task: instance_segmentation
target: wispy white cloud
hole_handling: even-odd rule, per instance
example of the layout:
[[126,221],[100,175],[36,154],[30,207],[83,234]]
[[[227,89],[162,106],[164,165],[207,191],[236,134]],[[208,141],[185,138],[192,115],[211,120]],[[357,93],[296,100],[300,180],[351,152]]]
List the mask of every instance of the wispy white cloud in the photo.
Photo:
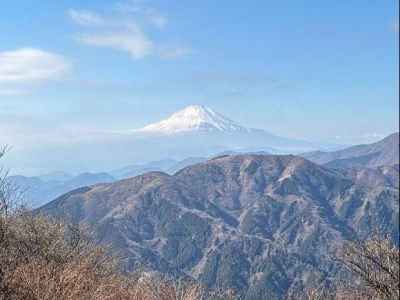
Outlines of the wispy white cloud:
[[76,23],[81,25],[88,26],[97,26],[101,25],[105,22],[104,21],[101,16],[97,15],[97,14],[90,11],[70,9],[68,12],[69,17]]
[[127,1],[115,5],[114,9],[110,9],[108,14],[102,14],[86,10],[80,10],[70,9],[67,14],[73,22],[81,26],[85,26],[88,31],[77,35],[76,40],[87,45],[99,47],[106,47],[128,53],[134,59],[141,59],[150,56],[157,56],[163,59],[173,59],[193,53],[189,47],[183,47],[179,45],[168,47],[161,43],[151,36],[151,29],[159,31],[163,30],[167,25],[169,21],[167,17],[154,8],[144,6],[142,2],[134,1]]
[[70,68],[70,66],[64,57],[56,54],[33,48],[23,48],[11,51],[0,52],[0,83],[9,82],[24,82],[41,81],[59,78],[67,72]]
[[164,58],[165,59],[171,59],[184,56],[189,55],[192,53],[192,49],[187,47],[164,47],[158,50],[160,51],[159,53],[160,57]]
[[143,1],[132,1],[120,2],[115,5],[116,10],[124,14],[130,14],[135,17],[143,20],[149,24],[154,26],[159,29],[162,29],[166,27],[169,21],[168,17],[160,12],[156,9],[152,7],[145,6]]
[[135,59],[139,59],[151,54],[153,51],[153,43],[143,32],[140,27],[133,24],[123,30],[115,30],[104,32],[98,32],[79,36],[78,39],[79,41],[88,45],[96,46],[101,47],[107,47],[122,51],[127,52]]
[[155,12],[149,12],[147,17],[148,17],[149,22],[160,29],[163,29],[168,24],[168,20],[166,17]]
[[26,91],[21,89],[11,88],[6,88],[8,87],[2,88],[0,85],[0,95],[3,96],[14,96],[26,94]]
[[23,48],[10,51],[0,52],[0,94],[10,96],[22,94],[27,92],[24,87],[28,84],[35,84],[62,78],[71,68],[70,64],[68,62],[63,56],[38,49],[30,48]]

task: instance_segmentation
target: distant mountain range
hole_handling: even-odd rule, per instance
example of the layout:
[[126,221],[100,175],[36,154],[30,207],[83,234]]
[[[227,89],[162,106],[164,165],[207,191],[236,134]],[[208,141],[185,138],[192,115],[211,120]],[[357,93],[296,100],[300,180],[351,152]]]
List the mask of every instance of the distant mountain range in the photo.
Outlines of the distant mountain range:
[[83,186],[89,186],[94,184],[111,182],[115,180],[113,177],[105,173],[84,173],[74,176],[61,172],[54,173],[48,174],[42,176],[34,177],[29,177],[18,175],[9,177],[8,179],[10,183],[17,187],[21,191],[23,200],[28,207],[34,208],[42,205],[67,192]]
[[388,234],[397,242],[399,234],[399,178],[398,165],[375,168],[330,169],[293,155],[223,155],[204,162],[186,167],[173,175],[162,172],[152,172],[116,182],[85,187],[69,192],[40,208],[36,212],[68,220],[74,223],[87,224],[97,242],[108,245],[123,258],[124,270],[149,269],[175,276],[190,276],[212,287],[232,288],[241,293],[246,300],[265,299],[282,299],[289,294],[294,294],[315,283],[328,282],[335,276],[344,272],[331,255],[346,239],[364,238],[377,228]]
[[198,163],[204,162],[210,159],[210,158],[227,155],[234,155],[246,153],[249,154],[270,154],[265,151],[245,152],[225,151],[220,153],[213,155],[209,157],[189,157],[179,161],[170,159],[166,159],[158,161],[152,161],[147,163],[141,164],[132,165],[111,171],[109,172],[114,178],[119,179],[123,179],[143,174],[147,172],[157,171],[161,171],[172,175],[176,172],[188,166]]
[[[36,207],[40,206],[73,189],[99,183],[105,183],[136,176],[149,172],[155,171],[159,171],[167,173],[171,175],[188,166],[198,163],[204,162],[215,156],[234,155],[246,153],[249,154],[270,154],[265,151],[225,151],[206,157],[189,157],[182,160],[166,159],[140,164],[136,164],[113,170],[101,173],[85,173],[75,176],[60,171],[34,177],[18,176],[11,176],[9,179],[23,190],[25,199],[29,206]],[[322,152],[320,151],[301,154],[305,158],[331,168],[374,167],[385,165],[393,165],[399,163],[399,134],[395,133],[378,142],[371,144],[354,146],[339,151],[329,152]]]
[[[35,208],[45,204],[50,201],[74,189],[101,183],[107,183],[122,179],[129,178],[149,172],[158,171],[165,172],[169,174],[173,174],[178,171],[190,165],[206,161],[210,158],[204,157],[190,157],[180,161],[169,159],[128,166],[107,172],[97,173],[82,173],[76,176],[60,171],[50,173],[38,176],[31,176],[31,177],[19,175],[10,176],[8,180],[22,192],[23,201],[28,207]],[[231,151],[219,154],[217,155],[235,154]]]
[[325,152],[319,151],[302,154],[302,156],[312,161],[329,167],[336,168],[363,167],[370,167],[372,168],[385,165],[399,164],[399,133],[397,132],[375,143],[371,144],[359,145],[332,152]]

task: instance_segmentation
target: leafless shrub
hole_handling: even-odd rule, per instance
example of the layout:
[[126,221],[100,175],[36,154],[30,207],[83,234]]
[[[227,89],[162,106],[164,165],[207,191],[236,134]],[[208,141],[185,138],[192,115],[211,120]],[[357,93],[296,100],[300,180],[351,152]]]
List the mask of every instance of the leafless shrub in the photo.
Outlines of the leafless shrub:
[[399,248],[391,242],[390,236],[381,236],[374,234],[371,238],[363,242],[350,242],[346,243],[340,256],[340,258],[346,268],[356,275],[360,280],[365,289],[376,299],[399,299],[400,295],[399,291],[400,277],[400,255]]
[[346,289],[342,289],[328,290],[324,288],[316,289],[317,288],[312,288],[307,290],[306,294],[299,299],[310,300],[372,300],[378,298],[373,298],[369,292],[367,293],[361,289],[350,290]]
[[125,276],[119,273],[117,261],[106,253],[103,248],[95,246],[86,240],[80,231],[40,216],[24,215],[8,216],[6,232],[0,244],[0,299],[59,299],[63,300],[84,299],[168,300],[234,299],[216,293],[212,294],[199,284],[185,281],[173,281],[144,274]]
[[338,280],[335,287],[331,289],[327,289],[323,284],[318,288],[309,288],[300,299],[315,300],[390,300],[399,299],[400,277],[400,255],[399,248],[392,243],[391,237],[376,233],[372,237],[364,241],[347,241],[337,256],[337,260],[350,272],[351,276],[350,280]]
[[[0,215],[8,215],[13,212],[21,206],[21,194],[19,189],[8,180],[8,176],[9,172],[4,166],[0,166]],[[9,151],[10,147],[6,146],[0,148],[0,159]]]

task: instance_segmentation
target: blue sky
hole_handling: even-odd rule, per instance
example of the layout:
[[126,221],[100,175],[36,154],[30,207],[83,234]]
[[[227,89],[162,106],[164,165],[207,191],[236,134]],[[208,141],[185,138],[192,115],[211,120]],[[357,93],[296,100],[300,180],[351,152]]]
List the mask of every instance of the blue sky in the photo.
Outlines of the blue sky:
[[15,0],[3,2],[0,14],[0,129],[5,142],[21,148],[33,143],[51,144],[70,135],[80,135],[99,130],[120,130],[142,127],[190,104],[204,104],[248,127],[262,128],[283,136],[345,144],[373,141],[398,129],[398,14],[397,1],[214,1],[137,0],[133,1]]

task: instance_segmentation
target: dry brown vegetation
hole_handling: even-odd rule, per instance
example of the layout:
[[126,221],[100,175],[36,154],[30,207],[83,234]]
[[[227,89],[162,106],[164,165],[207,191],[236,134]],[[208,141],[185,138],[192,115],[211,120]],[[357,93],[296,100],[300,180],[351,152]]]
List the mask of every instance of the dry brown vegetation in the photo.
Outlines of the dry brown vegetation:
[[59,223],[42,217],[25,214],[14,214],[10,216],[1,216],[0,221],[0,299],[105,299],[162,300],[228,299],[228,294],[218,293],[211,294],[200,285],[188,282],[176,282],[161,278],[139,274],[128,276],[119,273],[116,260],[109,256],[103,248],[94,246],[83,237],[80,231],[72,227],[67,227]]
[[399,248],[393,243],[389,237],[375,233],[372,237],[365,241],[352,241],[346,243],[337,258],[352,275],[351,280],[339,281],[335,289],[329,290],[322,288],[308,290],[304,298],[308,300],[393,300],[400,299],[400,255]]
[[399,285],[400,281],[400,255],[399,248],[391,242],[391,238],[376,234],[366,241],[349,242],[345,245],[341,254],[341,260],[346,268],[352,272],[360,280],[361,286],[357,288],[359,294],[366,296],[371,297],[371,299],[400,299]]

